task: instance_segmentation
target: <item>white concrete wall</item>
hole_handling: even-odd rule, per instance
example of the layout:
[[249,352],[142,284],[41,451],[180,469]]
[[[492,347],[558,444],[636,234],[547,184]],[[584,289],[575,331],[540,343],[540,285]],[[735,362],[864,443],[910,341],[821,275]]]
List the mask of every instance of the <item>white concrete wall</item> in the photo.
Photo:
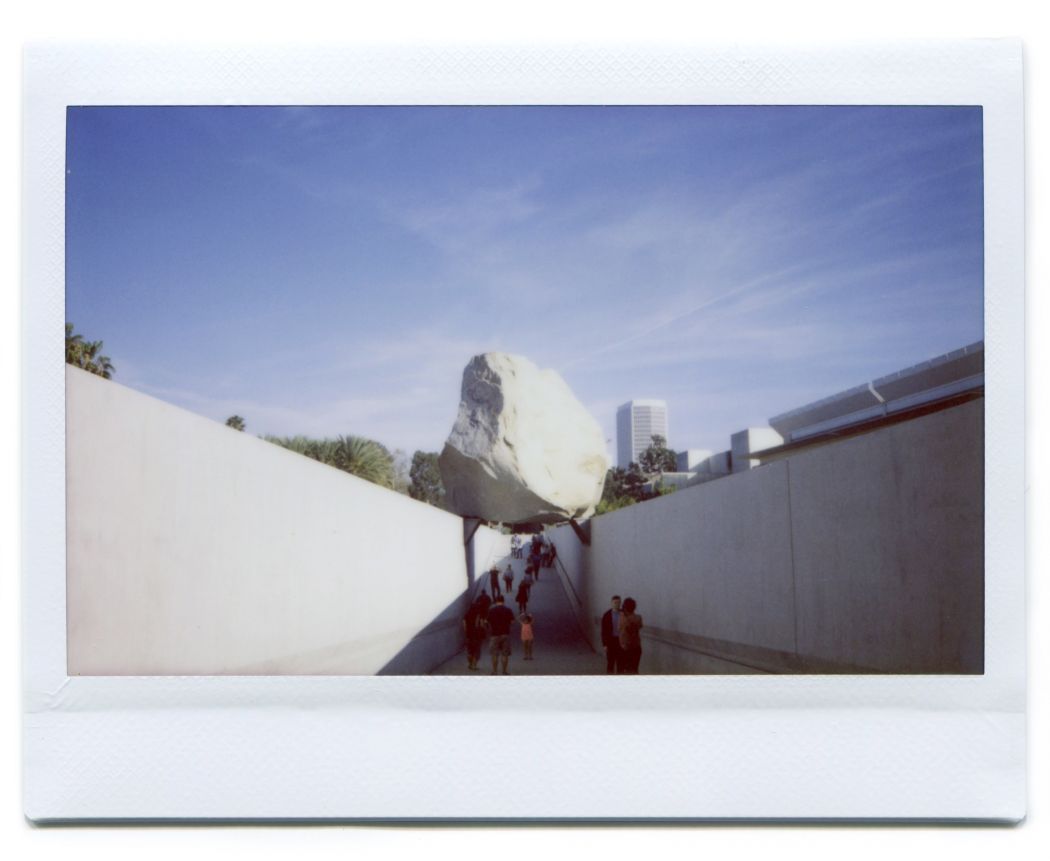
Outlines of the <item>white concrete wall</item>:
[[586,598],[591,643],[599,647],[599,620],[613,593],[636,598],[647,627],[642,672],[982,672],[983,660],[983,399],[806,451],[779,461],[591,519],[591,548],[573,554],[567,540],[557,541],[569,577]]
[[[458,615],[467,581],[462,519],[255,438],[67,366],[67,572],[68,654],[69,674],[373,674],[394,663],[402,672],[425,672],[420,660],[438,663],[459,648]],[[483,528],[476,539],[484,554],[492,553],[502,536]],[[397,660],[411,641],[418,659]],[[418,649],[422,631],[428,631],[427,649]]]
[[495,565],[500,567],[501,571],[505,568],[510,556],[510,534],[502,534],[497,530],[482,525],[474,535],[473,544],[475,578],[483,579],[487,571]]

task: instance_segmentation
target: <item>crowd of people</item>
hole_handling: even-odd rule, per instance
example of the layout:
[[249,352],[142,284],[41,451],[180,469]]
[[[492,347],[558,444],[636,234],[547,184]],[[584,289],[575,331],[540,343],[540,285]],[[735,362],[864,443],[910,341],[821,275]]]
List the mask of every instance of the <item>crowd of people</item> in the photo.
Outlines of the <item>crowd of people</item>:
[[[552,568],[557,557],[557,547],[541,535],[537,534],[530,541],[529,566],[536,570],[541,567],[546,568]],[[519,535],[515,534],[511,536],[511,558],[524,559],[524,553],[525,543]]]
[[[489,570],[489,592],[483,587],[471,604],[463,620],[467,648],[468,670],[478,671],[483,644],[488,638],[491,661],[491,674],[509,674],[508,666],[511,653],[512,629],[517,621],[524,660],[532,661],[535,638],[534,620],[528,609],[530,594],[542,568],[552,568],[557,557],[555,545],[538,534],[531,541],[527,565],[513,597],[518,609],[517,615],[506,604],[505,595],[509,597],[513,590],[514,570],[510,562],[502,573],[497,565]],[[613,595],[610,608],[601,618],[601,640],[606,660],[606,672],[610,674],[638,674],[641,656],[641,641],[642,617],[636,612],[637,602],[631,597],[621,600],[620,595]],[[511,540],[512,558],[524,559],[525,545],[516,533]]]
[[[517,615],[506,605],[502,593],[491,599],[483,589],[468,610],[463,620],[467,646],[468,670],[478,670],[482,646],[487,637],[492,665],[491,674],[496,675],[501,668],[504,675],[509,674],[508,665],[512,651],[511,642],[511,630],[516,620],[520,625],[520,635],[525,660],[532,660],[534,633],[532,616],[523,610]],[[523,604],[519,600],[519,611]],[[518,592],[525,588],[523,583]]]
[[[524,660],[533,660],[534,620],[527,610],[532,587],[538,578],[541,568],[553,566],[556,555],[554,544],[537,535],[532,539],[530,552],[523,576],[513,597],[518,609],[517,617],[506,604],[506,597],[513,592],[514,570],[510,562],[502,573],[496,565],[489,570],[489,592],[483,587],[472,603],[463,620],[467,646],[468,670],[478,670],[483,642],[488,638],[492,665],[491,674],[509,674],[508,666],[511,653],[511,630],[516,620],[520,627],[520,635]],[[520,536],[515,534],[511,540],[512,558],[524,558],[524,547]]]

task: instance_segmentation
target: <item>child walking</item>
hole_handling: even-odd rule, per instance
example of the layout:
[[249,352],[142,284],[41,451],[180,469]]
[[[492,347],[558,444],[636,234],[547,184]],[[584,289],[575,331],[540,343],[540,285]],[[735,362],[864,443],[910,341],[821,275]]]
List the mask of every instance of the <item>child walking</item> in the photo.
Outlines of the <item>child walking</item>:
[[524,660],[533,660],[533,644],[534,638],[533,621],[533,617],[527,613],[523,613],[519,618],[521,625],[521,637],[523,648]]

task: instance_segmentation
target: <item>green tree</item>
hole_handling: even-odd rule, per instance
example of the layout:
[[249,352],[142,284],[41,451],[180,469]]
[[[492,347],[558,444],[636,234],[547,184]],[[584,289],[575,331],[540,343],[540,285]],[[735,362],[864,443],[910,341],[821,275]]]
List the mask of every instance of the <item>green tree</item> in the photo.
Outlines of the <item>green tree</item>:
[[300,435],[293,437],[263,436],[265,440],[381,486],[393,489],[395,484],[393,458],[385,447],[374,440],[350,435],[329,439],[314,439]]
[[599,515],[607,513],[635,504],[635,500],[625,496],[610,498],[603,497],[599,502],[595,509],[595,514]]
[[425,452],[417,450],[413,456],[409,473],[411,481],[409,488],[409,494],[412,498],[423,501],[441,508],[444,498],[444,489],[438,464],[438,453]]
[[655,495],[646,491],[645,487],[646,477],[637,463],[632,462],[627,469],[616,467],[611,468],[607,473],[601,500],[596,508],[596,514],[601,514],[616,510],[651,498]]
[[311,440],[304,436],[284,437],[279,437],[271,435],[266,435],[261,438],[267,441],[312,459],[318,460],[323,462],[316,449],[320,441]]
[[90,342],[85,340],[82,335],[74,332],[74,324],[66,323],[65,327],[66,341],[66,362],[89,372],[100,376],[106,379],[110,379],[115,371],[109,357],[102,354],[103,342],[99,341]]
[[678,489],[676,485],[672,484],[664,484],[662,477],[654,482],[654,492],[652,497],[669,495],[673,493]]
[[85,342],[82,336],[78,333],[74,333],[74,324],[66,322],[65,327],[65,349],[66,363],[72,364],[79,367],[81,363]]
[[346,472],[387,488],[393,489],[395,482],[393,459],[388,450],[378,442],[366,438],[349,435],[337,437],[332,453],[333,459],[332,465]]
[[676,457],[675,452],[667,448],[665,439],[662,435],[656,434],[651,437],[651,443],[641,454],[639,458],[639,465],[644,473],[650,476],[664,472],[672,472],[676,470]]
[[637,462],[631,462],[626,472],[624,481],[626,492],[630,497],[639,502],[651,498],[651,494],[646,491],[644,486],[647,480],[647,477]]
[[[659,479],[648,488],[645,486],[650,482],[651,478],[639,463],[631,462],[627,469],[613,467],[608,470],[601,499],[596,507],[596,514],[602,514],[674,492],[676,488],[672,485],[665,486]],[[657,435],[654,439],[654,447],[658,441],[662,442],[662,438]]]
[[246,426],[244,419],[238,415],[233,415],[226,420],[225,425],[239,431],[244,431]]
[[629,496],[626,482],[628,471],[618,467],[613,467],[608,470],[603,488],[602,499],[606,501],[610,501]]

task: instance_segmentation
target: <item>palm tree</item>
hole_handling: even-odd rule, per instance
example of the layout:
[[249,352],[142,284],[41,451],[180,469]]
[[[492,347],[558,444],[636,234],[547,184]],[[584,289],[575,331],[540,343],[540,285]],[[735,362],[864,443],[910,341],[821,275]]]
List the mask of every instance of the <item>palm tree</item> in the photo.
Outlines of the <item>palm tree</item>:
[[392,458],[387,450],[381,444],[369,439],[350,435],[337,437],[332,453],[333,459],[332,465],[356,476],[388,488],[394,488],[395,478]]
[[267,435],[262,438],[267,441],[302,455],[317,460],[321,460],[316,455],[316,441],[311,440],[304,436],[286,437],[280,437],[271,435]]
[[84,344],[83,337],[79,334],[75,334],[73,330],[75,326],[71,323],[66,323],[65,327],[66,339],[66,362],[70,364],[81,367]]
[[335,439],[313,439],[299,435],[294,437],[263,436],[265,440],[320,462],[387,488],[394,489],[396,485],[396,474],[393,458],[384,446],[373,440],[352,435],[342,436]]
[[66,362],[109,380],[115,370],[108,356],[102,355],[103,341],[86,342],[80,334],[74,333],[74,327],[72,323],[66,323]]
[[110,379],[114,370],[114,368],[108,356],[102,355],[100,352],[103,346],[103,341],[90,342],[86,350],[87,362],[86,369],[106,379]]

